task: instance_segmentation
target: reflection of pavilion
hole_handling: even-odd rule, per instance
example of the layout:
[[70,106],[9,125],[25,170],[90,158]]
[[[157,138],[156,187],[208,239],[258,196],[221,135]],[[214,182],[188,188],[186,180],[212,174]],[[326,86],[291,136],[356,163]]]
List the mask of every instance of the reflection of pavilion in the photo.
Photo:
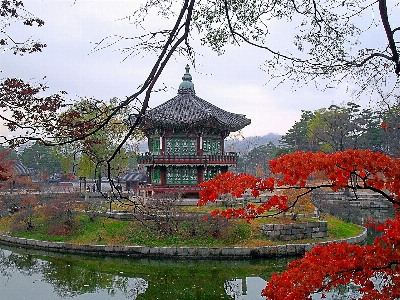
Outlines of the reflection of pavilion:
[[244,280],[239,278],[226,281],[224,285],[225,290],[227,295],[236,300],[244,300],[249,299],[253,300],[262,299],[266,299],[261,296],[261,292],[265,287],[268,282],[259,277],[246,277]]
[[[148,186],[141,189],[154,193],[161,192],[176,192],[186,194],[197,194],[200,189],[197,184],[213,178],[216,174],[226,172],[228,168],[236,166],[237,160],[237,153],[225,153],[224,148],[224,140],[230,133],[241,129],[250,124],[250,120],[243,115],[228,112],[198,97],[195,92],[188,66],[178,90],[178,95],[164,103],[148,111],[142,118],[138,127],[145,134],[148,139],[149,152],[144,155],[138,156],[138,163],[146,168],[149,175]],[[137,119],[132,115],[130,119],[131,124]]]
[[126,293],[124,293],[127,298],[135,300],[140,294],[144,294],[146,291],[148,287],[148,281],[142,278],[128,278],[124,277],[116,276],[115,280],[116,286],[117,288],[118,283],[124,283],[123,285],[125,292]]

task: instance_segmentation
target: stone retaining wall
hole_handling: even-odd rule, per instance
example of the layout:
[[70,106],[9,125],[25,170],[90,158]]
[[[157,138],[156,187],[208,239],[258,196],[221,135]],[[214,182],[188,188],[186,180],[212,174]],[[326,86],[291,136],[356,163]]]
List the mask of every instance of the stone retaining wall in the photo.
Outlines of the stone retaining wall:
[[157,247],[135,246],[92,245],[88,245],[58,242],[52,242],[30,239],[14,237],[6,235],[0,235],[0,243],[14,246],[48,251],[105,256],[119,256],[142,257],[165,258],[181,258],[204,259],[233,259],[256,258],[263,258],[301,255],[308,251],[314,246],[318,244],[326,245],[335,242],[346,242],[350,244],[359,244],[364,242],[367,237],[367,231],[365,228],[363,233],[357,236],[351,238],[318,243],[296,244],[289,244],[273,246],[265,246],[248,248],[244,247],[229,247],[225,248],[209,247]]
[[301,223],[279,224],[267,224],[259,226],[260,231],[271,240],[289,241],[293,240],[308,239],[323,238],[328,236],[328,229],[326,221],[319,221],[317,222],[305,222]]

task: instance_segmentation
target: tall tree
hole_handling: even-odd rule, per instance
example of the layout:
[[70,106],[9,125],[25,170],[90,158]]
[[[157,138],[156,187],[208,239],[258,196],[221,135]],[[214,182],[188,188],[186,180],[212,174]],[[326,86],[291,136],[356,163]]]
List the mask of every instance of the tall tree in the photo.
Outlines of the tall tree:
[[21,162],[27,167],[37,169],[43,177],[41,178],[47,178],[54,173],[59,173],[62,171],[60,163],[56,160],[53,154],[52,148],[41,145],[36,143],[31,146],[24,149],[20,156]]
[[[74,143],[66,143],[59,147],[58,155],[59,159],[66,170],[72,171],[78,176],[93,178],[107,175],[110,178],[122,176],[126,171],[129,163],[128,152],[125,148],[121,148],[118,153],[108,165],[107,160],[114,152],[129,129],[123,120],[128,118],[129,113],[126,109],[123,113],[113,118],[111,122],[91,136],[82,139]],[[118,99],[112,98],[108,104],[92,99],[83,98],[80,102],[76,103],[68,110],[59,116],[59,122],[68,124],[71,120],[71,114],[77,127],[62,127],[57,130],[61,144],[68,133],[64,131],[66,128],[70,135],[85,136],[84,128],[93,128],[97,126],[97,122],[101,122],[109,117],[113,110],[114,106]],[[136,131],[136,135],[131,134],[131,140],[143,137],[140,133]],[[102,119],[98,118],[102,115]]]
[[310,137],[309,126],[311,122],[315,119],[315,113],[310,111],[306,111],[302,110],[302,114],[300,120],[295,122],[295,124],[290,128],[286,134],[282,136],[280,142],[284,147],[290,149],[288,150],[292,152],[297,151],[315,151],[318,149],[318,145],[316,145],[311,141]]
[[310,138],[316,143],[320,144],[320,149],[326,152],[342,151],[349,148],[353,148],[352,138],[351,133],[356,131],[355,124],[351,121],[352,117],[348,108],[332,105],[327,109],[320,109],[315,112],[315,119],[309,124]]
[[400,157],[400,142],[399,144],[400,136],[400,99],[399,95],[394,97],[383,97],[380,103],[380,112],[382,120],[382,125],[384,130],[383,139],[381,150],[392,155],[396,157]]
[[382,111],[376,110],[369,108],[361,109],[360,105],[350,102],[343,106],[332,105],[328,108],[322,108],[312,112],[303,112],[300,121],[296,122],[292,127],[281,139],[283,145],[293,151],[320,151],[327,152],[342,151],[348,149],[381,149],[384,138],[384,131],[381,125],[382,121]]

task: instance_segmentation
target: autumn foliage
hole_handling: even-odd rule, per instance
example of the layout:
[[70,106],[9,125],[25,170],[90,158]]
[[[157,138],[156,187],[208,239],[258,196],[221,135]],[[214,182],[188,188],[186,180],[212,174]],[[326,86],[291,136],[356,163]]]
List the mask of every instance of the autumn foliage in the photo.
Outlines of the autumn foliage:
[[[393,220],[388,220],[383,225],[370,221],[369,225],[384,233],[371,245],[365,246],[336,243],[325,246],[316,246],[301,259],[291,262],[285,272],[273,275],[262,293],[267,299],[310,299],[315,292],[322,293],[345,284],[351,284],[360,290],[362,299],[394,299],[400,297],[400,251],[400,214],[398,213]],[[247,174],[236,175],[232,173],[219,174],[213,180],[200,184],[203,188],[198,205],[203,205],[210,201],[215,201],[222,194],[229,193],[239,198],[247,191],[257,198],[262,191],[273,191],[278,188],[300,190],[297,199],[319,188],[329,188],[335,191],[346,188],[356,191],[360,189],[368,190],[378,193],[396,206],[399,204],[400,186],[400,160],[381,153],[368,150],[347,150],[330,154],[302,152],[284,155],[269,162],[271,173],[275,176],[264,180]],[[297,200],[289,202],[285,195],[275,195],[264,203],[258,205],[250,204],[243,208],[212,212],[212,214],[233,218],[245,218],[249,220],[263,215],[268,209],[275,208],[282,213],[297,204]]]
[[311,299],[311,295],[316,292],[322,293],[345,284],[353,284],[358,286],[363,299],[398,299],[400,295],[400,270],[399,266],[400,252],[400,217],[398,213],[393,220],[387,220],[385,224],[372,224],[377,230],[384,232],[383,236],[375,240],[373,245],[363,246],[344,243],[336,243],[325,246],[317,245],[302,258],[288,264],[288,270],[280,274],[274,274],[261,294],[269,299]]
[[59,124],[57,125],[59,110],[66,107],[65,100],[62,95],[66,92],[60,92],[60,93],[42,97],[41,93],[47,90],[46,86],[42,84],[33,84],[27,83],[20,79],[14,78],[8,78],[0,83],[0,111],[2,111],[0,118],[11,132],[22,130],[26,132],[26,138],[16,138],[9,141],[10,146],[13,147],[22,144],[28,140],[28,136],[32,135],[31,140],[35,134],[53,134]]
[[1,150],[0,153],[0,181],[6,181],[12,177],[12,174],[13,162],[7,159],[8,154],[9,156],[10,151],[8,150]]
[[[322,153],[298,152],[282,156],[269,162],[271,173],[275,176],[265,179],[258,178],[248,174],[235,174],[230,172],[219,174],[213,179],[200,184],[203,188],[198,205],[206,205],[209,201],[214,202],[220,195],[229,193],[236,197],[240,197],[246,192],[250,191],[253,196],[258,197],[262,191],[273,191],[277,188],[301,189],[305,191],[297,196],[298,199],[313,190],[324,187],[337,191],[344,188],[370,190],[378,193],[394,204],[400,204],[396,196],[400,194],[400,159],[393,158],[380,152],[375,152],[368,150],[348,150],[330,154]],[[289,205],[287,195],[275,195],[267,201],[257,206],[250,204],[245,208],[220,212],[214,212],[214,214],[221,214],[227,217],[240,217],[249,219],[260,216],[271,208],[276,208],[282,212],[297,204],[297,200]],[[313,185],[312,178],[318,178],[318,183]]]

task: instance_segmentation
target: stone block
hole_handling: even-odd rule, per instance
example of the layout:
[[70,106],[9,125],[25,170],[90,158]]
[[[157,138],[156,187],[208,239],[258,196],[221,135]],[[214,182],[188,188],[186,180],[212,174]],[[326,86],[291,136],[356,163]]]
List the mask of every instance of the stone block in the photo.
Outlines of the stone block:
[[178,246],[177,251],[178,256],[189,257],[194,257],[196,254],[196,249],[192,247],[179,247]]
[[297,252],[296,245],[294,244],[287,244],[286,247],[286,251],[287,255],[294,255],[298,254]]
[[134,256],[141,255],[143,254],[142,251],[142,246],[124,246],[124,250],[127,254],[136,255]]
[[322,232],[317,232],[313,233],[311,237],[314,238],[321,238],[325,237],[325,234]]
[[175,247],[160,247],[160,255],[163,255],[169,257],[176,256],[177,254],[177,248]]
[[271,256],[277,256],[279,254],[278,250],[278,246],[269,246],[270,249],[269,250]]
[[148,253],[152,256],[156,256],[160,255],[160,247],[151,247],[150,246],[149,251]]
[[307,227],[307,224],[303,223],[299,223],[299,224],[298,228],[303,229],[301,230],[306,231]]
[[260,228],[262,228],[263,231],[270,231],[274,230],[274,224],[264,224],[266,225],[261,225]]
[[328,226],[327,222],[325,221],[320,221],[316,224],[319,224],[319,227],[322,228],[327,228]]
[[235,252],[235,256],[240,257],[250,257],[250,255],[251,249],[246,247],[234,247]]
[[0,237],[0,241],[1,240],[5,242],[15,242],[15,238],[11,236],[5,235],[1,235]]
[[304,244],[304,248],[305,252],[307,252],[311,250],[315,245],[314,243],[306,243],[308,244]]
[[284,235],[280,237],[280,240],[285,241],[290,241],[294,239],[294,235]]
[[293,229],[285,229],[287,230],[282,230],[281,233],[283,235],[291,235],[293,233],[292,230]]
[[25,238],[17,238],[16,241],[16,243],[24,245],[28,244],[27,243],[27,239]]
[[286,247],[286,245],[278,245],[277,248],[277,253],[278,251],[277,255],[280,256],[285,256],[287,252]]
[[47,247],[57,249],[61,248],[61,246],[59,242],[48,242],[47,245]]
[[305,244],[296,244],[295,246],[296,250],[296,254],[299,255],[301,255],[305,253],[306,252],[305,249]]
[[35,245],[36,240],[32,239],[26,239],[26,243],[24,244],[32,246]]
[[221,248],[221,256],[224,257],[228,258],[230,257],[234,257],[236,252],[237,251],[233,248],[229,248],[227,247],[225,248]]
[[302,228],[294,228],[296,229],[292,229],[291,232],[293,234],[297,234],[295,235],[299,234],[303,234],[304,233],[304,229]]
[[272,231],[269,235],[269,237],[274,238],[276,238],[280,237],[281,233],[280,235],[280,231]]
[[271,247],[269,246],[262,246],[257,248],[259,256],[262,257],[270,257],[271,255],[270,250],[271,252]]
[[63,243],[62,249],[68,252],[72,252],[71,251],[73,248],[73,244],[69,243]]
[[197,256],[207,258],[207,257],[211,257],[211,255],[208,247],[199,247],[195,250],[197,250]]
[[144,255],[148,255],[150,252],[150,247],[144,246],[137,246],[139,247],[138,250],[139,252],[140,250],[140,254]]
[[117,253],[115,254],[123,253],[125,248],[123,247],[125,246],[119,245],[114,245],[113,248],[113,252]]
[[110,253],[108,252],[113,252],[114,248],[114,246],[112,245],[105,245],[104,250],[105,252]]
[[81,245],[80,250],[87,253],[93,252],[93,248],[92,245],[90,245],[84,244],[86,245]]

